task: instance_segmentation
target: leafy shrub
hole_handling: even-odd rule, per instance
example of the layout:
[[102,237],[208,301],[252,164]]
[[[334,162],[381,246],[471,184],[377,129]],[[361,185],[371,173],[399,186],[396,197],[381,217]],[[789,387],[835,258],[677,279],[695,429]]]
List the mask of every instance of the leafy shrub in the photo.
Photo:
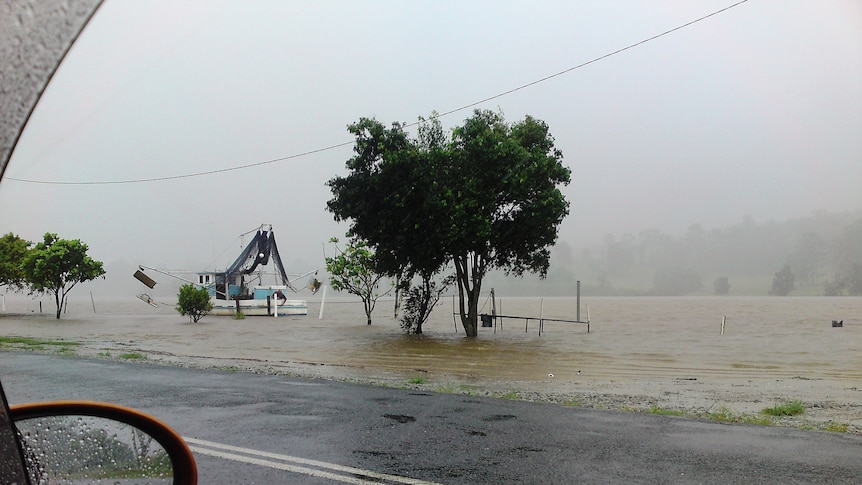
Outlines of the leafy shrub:
[[182,315],[189,315],[190,321],[197,322],[211,311],[213,306],[210,300],[210,295],[206,288],[197,288],[191,284],[185,284],[180,288],[178,296],[178,303],[176,310]]

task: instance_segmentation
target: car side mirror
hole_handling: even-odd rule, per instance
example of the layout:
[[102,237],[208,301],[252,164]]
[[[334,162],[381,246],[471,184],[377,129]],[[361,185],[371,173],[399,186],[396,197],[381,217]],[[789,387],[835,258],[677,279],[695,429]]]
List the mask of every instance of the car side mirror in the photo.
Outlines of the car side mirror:
[[197,470],[193,455],[183,439],[169,427],[157,419],[133,409],[112,404],[83,401],[57,401],[10,406],[9,416],[18,431],[27,471],[32,484],[65,483],[162,483],[188,485],[197,484]]

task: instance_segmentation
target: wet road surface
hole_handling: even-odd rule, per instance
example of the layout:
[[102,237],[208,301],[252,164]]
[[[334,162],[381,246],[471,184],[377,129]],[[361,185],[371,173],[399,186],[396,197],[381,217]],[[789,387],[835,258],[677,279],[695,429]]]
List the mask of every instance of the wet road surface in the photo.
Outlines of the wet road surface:
[[81,399],[115,402],[153,414],[175,428],[194,448],[202,483],[290,483],[313,484],[356,483],[472,484],[477,483],[817,483],[857,483],[862,475],[862,436],[722,423],[637,413],[605,411],[450,394],[443,394],[305,379],[191,369],[135,363],[90,360],[14,352],[0,352],[0,373],[10,404],[42,400]]

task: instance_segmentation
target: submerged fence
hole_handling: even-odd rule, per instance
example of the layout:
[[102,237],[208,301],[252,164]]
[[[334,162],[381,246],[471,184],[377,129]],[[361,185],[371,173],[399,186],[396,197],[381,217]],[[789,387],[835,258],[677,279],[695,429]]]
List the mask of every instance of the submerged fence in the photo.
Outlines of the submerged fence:
[[[493,327],[496,334],[498,324],[501,333],[503,329],[503,320],[507,318],[512,319],[523,320],[525,327],[525,333],[529,331],[529,325],[531,321],[538,321],[538,334],[541,335],[544,330],[544,322],[556,322],[585,324],[588,334],[590,331],[590,322],[589,305],[586,306],[587,316],[587,320],[581,320],[580,313],[580,281],[577,281],[577,292],[576,319],[570,319],[544,318],[544,299],[541,300],[539,317],[497,314],[497,305],[494,288],[490,292],[489,299],[491,303],[491,313],[480,313],[481,327]],[[456,316],[460,314],[455,311],[455,297],[453,294],[453,322],[457,333],[458,327]]]

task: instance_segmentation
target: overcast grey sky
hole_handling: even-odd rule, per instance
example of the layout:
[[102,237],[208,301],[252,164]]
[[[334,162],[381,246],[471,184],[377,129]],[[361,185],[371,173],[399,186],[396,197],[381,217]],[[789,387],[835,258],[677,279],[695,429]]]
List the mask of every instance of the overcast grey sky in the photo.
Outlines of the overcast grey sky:
[[[264,223],[273,223],[285,263],[321,266],[321,243],[345,232],[324,209],[330,194],[324,182],[344,172],[351,146],[298,155],[352,140],[345,127],[365,115],[389,124],[458,108],[578,65],[686,23],[735,3],[723,1],[439,2],[138,1],[106,0],[51,82],[18,145],[0,187],[0,230],[38,241],[46,230],[89,243],[92,256],[106,262],[119,260],[171,268],[228,263],[239,251],[237,236]],[[572,211],[561,227],[561,238],[575,246],[600,240],[605,235],[655,228],[674,235],[696,222],[708,229],[734,224],[751,215],[755,221],[782,220],[822,210],[835,212],[862,209],[862,4],[856,0],[805,1],[753,0],[656,40],[478,106],[503,111],[510,122],[529,114],[546,121],[572,172],[572,184],[565,189]],[[243,170],[147,183],[66,185],[26,183],[16,179],[61,182],[119,181],[179,176],[284,158],[291,158]],[[445,127],[460,124],[472,111],[463,110],[442,118]]]

